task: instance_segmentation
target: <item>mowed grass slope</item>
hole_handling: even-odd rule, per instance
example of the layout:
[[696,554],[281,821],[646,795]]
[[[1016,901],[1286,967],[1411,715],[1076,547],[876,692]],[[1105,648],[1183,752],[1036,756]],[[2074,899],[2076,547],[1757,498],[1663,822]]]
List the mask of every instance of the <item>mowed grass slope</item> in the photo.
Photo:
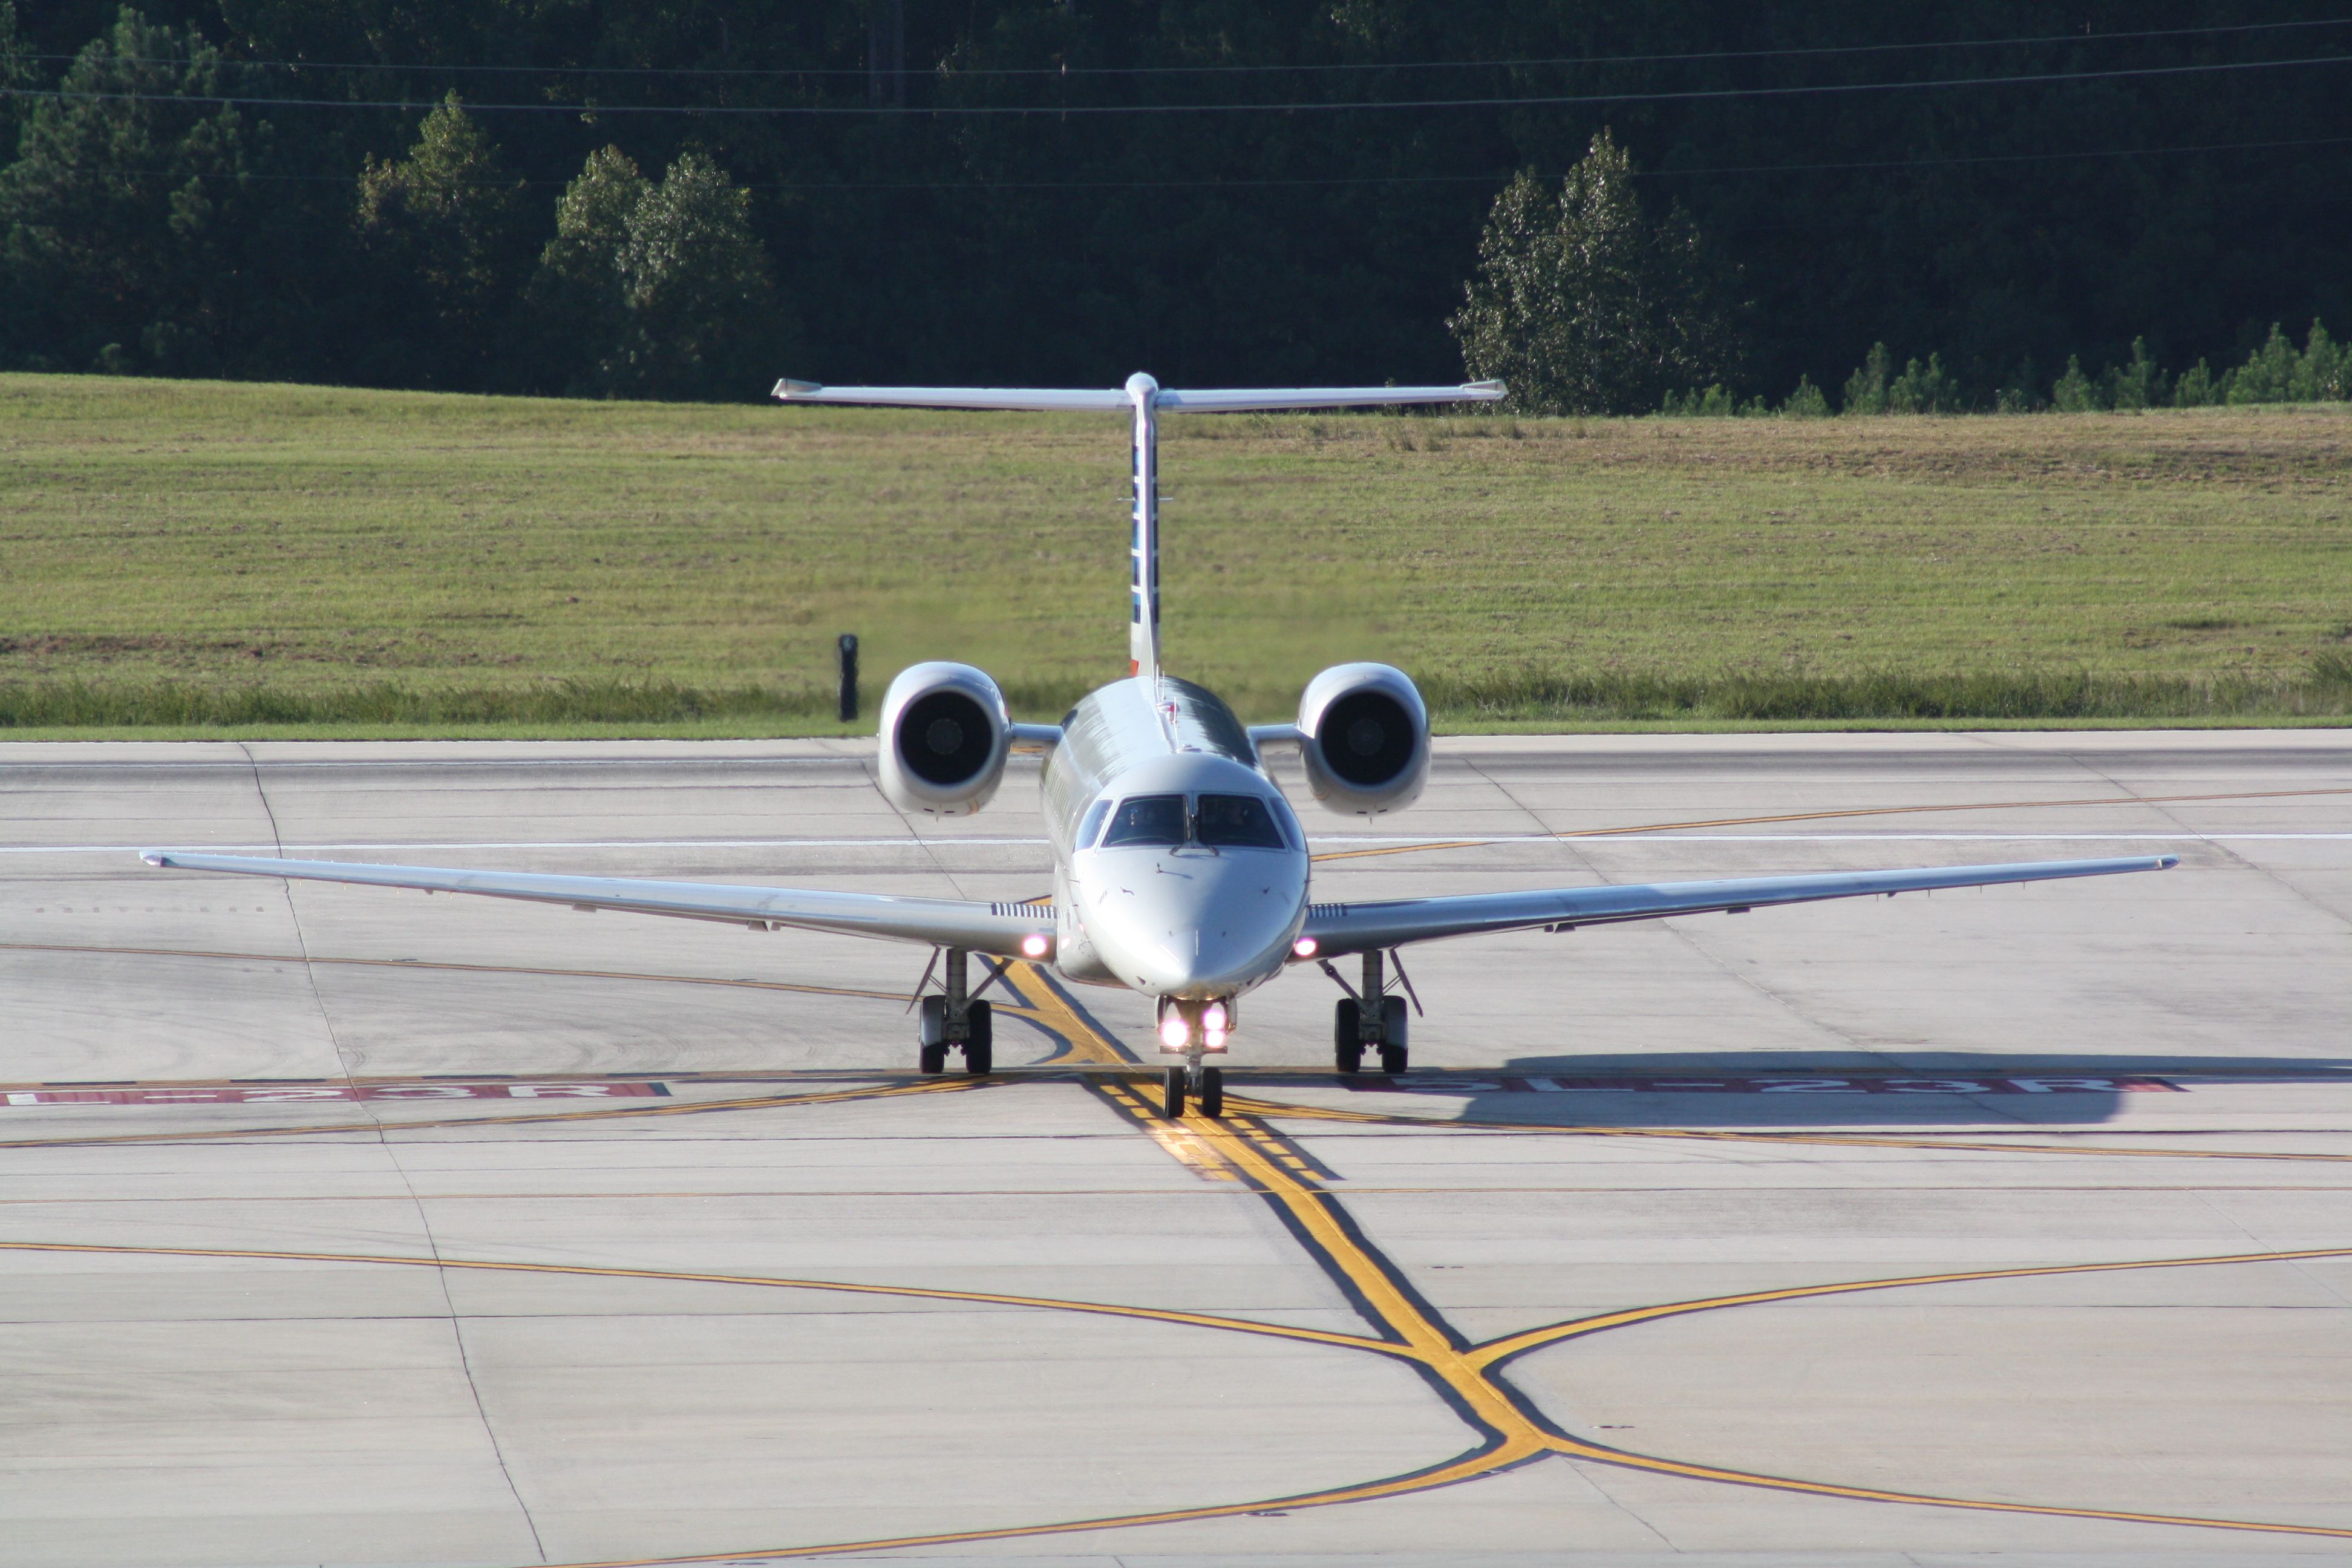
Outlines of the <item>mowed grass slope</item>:
[[[988,668],[1033,717],[1125,670],[1127,436],[1118,418],[591,403],[80,377],[0,376],[0,716],[16,722],[200,716],[245,693],[243,716],[379,718],[411,731],[506,715],[751,731],[828,728],[835,634],[859,632],[870,690],[914,658],[959,658]],[[2108,416],[1758,421],[1171,416],[1162,426],[1170,667],[1223,689],[1252,718],[1281,716],[1314,669],[1346,658],[1385,658],[1416,673],[1453,722],[1874,714],[2023,705],[2013,716],[2343,713],[2352,595],[2352,407]]]

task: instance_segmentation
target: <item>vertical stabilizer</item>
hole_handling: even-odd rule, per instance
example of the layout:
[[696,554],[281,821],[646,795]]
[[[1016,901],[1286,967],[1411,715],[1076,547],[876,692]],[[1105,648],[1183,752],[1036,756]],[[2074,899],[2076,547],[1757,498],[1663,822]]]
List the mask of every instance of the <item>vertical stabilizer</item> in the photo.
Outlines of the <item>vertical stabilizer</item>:
[[1160,389],[1154,378],[1139,372],[1129,378],[1124,388],[1133,405],[1130,664],[1130,675],[1150,679],[1160,674],[1160,613],[1156,413]]

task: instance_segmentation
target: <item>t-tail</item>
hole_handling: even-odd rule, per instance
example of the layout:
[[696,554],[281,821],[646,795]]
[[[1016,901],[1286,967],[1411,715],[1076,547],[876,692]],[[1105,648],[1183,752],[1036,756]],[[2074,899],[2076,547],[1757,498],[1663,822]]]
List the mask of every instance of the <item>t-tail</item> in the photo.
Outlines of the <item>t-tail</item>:
[[889,386],[832,386],[786,379],[778,381],[772,395],[784,402],[1047,412],[1129,409],[1132,421],[1132,520],[1130,547],[1130,673],[1153,678],[1160,672],[1160,592],[1157,455],[1158,416],[1164,412],[1244,412],[1498,401],[1506,392],[1499,380],[1452,386],[1336,387],[1180,391],[1164,389],[1150,375],[1138,372],[1119,389],[1031,389]]

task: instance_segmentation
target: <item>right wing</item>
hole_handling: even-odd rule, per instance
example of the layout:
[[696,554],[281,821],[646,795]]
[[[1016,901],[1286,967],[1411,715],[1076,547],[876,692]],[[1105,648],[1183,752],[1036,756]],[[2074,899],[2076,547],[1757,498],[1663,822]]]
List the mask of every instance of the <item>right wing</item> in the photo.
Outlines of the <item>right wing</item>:
[[957,948],[1003,957],[1043,957],[1051,948],[1055,920],[1051,905],[956,900],[918,897],[716,884],[225,856],[151,848],[141,855],[152,866],[492,897],[560,904],[583,911],[614,910],[734,923],[758,930],[797,928]]
[[1427,940],[1534,928],[1561,929],[1714,911],[1744,912],[1754,908],[1817,900],[2165,869],[2179,864],[2176,857],[2158,857],[1810,874],[1644,885],[1608,885],[1351,903],[1311,904],[1302,933],[1327,958]]

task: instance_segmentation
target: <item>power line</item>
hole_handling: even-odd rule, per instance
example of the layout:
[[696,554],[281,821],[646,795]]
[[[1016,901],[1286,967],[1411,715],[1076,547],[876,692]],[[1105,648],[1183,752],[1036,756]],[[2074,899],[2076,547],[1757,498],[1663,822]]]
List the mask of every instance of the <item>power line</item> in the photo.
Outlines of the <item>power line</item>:
[[[1704,62],[2026,47],[2279,32],[2352,24],[2352,17],[2184,28],[2047,35],[1996,39],[1957,39],[1767,49],[1478,60],[1115,67],[939,68],[937,74],[950,79],[1011,77],[1078,78],[1458,69],[1508,69],[1563,67]],[[223,63],[266,69],[444,74],[792,79],[813,77],[868,78],[870,68],[580,67],[373,62],[321,62],[224,58]],[[173,65],[188,63],[178,57],[108,57],[122,63]],[[18,58],[54,61],[77,59],[77,56],[46,52]]]
[[[929,181],[897,182],[798,181],[747,182],[740,189],[803,193],[925,191],[988,193],[1001,191],[1082,191],[1309,188],[1432,184],[1504,184],[1514,175],[1506,174],[1387,175],[1243,179],[1052,181]],[[1633,171],[1633,177],[1652,179],[1838,172],[1859,172],[1973,165],[2024,163],[2352,145],[2352,136],[2147,147],[2095,149],[2043,153],[1983,154],[1932,158]],[[242,173],[202,177],[228,182],[352,184],[349,175]],[[569,180],[521,179],[455,182],[464,189],[563,188]],[[146,174],[184,178],[186,170],[135,171]],[[1538,174],[1538,178],[1557,180],[1563,174]]]
[[[1290,113],[1454,109],[1563,107],[1629,103],[1712,100],[2072,83],[2333,65],[2352,61],[2352,55],[2286,59],[1865,83],[1456,99],[1202,104],[961,105],[909,109],[878,105],[622,105],[593,103],[476,103],[462,106],[474,112],[753,117],[1052,117],[1150,114]],[[443,106],[436,100],[363,100],[274,98],[228,94],[182,94],[11,89],[0,96],[70,100],[182,103],[214,106],[428,110]]]

